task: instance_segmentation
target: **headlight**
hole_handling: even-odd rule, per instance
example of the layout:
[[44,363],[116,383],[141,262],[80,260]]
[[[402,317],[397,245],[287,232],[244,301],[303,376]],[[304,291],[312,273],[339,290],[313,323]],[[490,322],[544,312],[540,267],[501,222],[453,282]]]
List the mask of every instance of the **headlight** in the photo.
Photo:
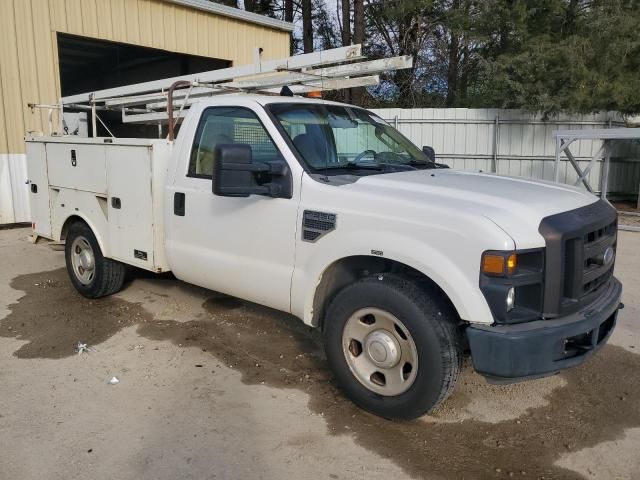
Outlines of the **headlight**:
[[479,280],[480,288],[497,323],[518,323],[533,320],[540,318],[542,311],[544,276],[544,248],[516,250],[489,250],[482,253]]

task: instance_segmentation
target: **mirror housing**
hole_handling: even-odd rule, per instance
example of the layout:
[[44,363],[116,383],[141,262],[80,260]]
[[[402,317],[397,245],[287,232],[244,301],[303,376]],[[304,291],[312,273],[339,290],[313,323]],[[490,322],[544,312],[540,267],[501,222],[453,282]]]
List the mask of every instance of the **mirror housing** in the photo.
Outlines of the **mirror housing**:
[[422,149],[423,152],[427,157],[430,161],[435,163],[436,158],[436,154],[434,148],[430,146],[423,146]]
[[[212,182],[212,193],[218,196],[235,197],[247,197],[251,195],[260,195],[278,198],[292,198],[292,177],[288,164],[282,159],[277,159],[271,162],[253,162],[251,146],[247,144],[217,144],[214,150],[214,156]],[[264,182],[259,182],[259,175],[269,180]]]
[[436,154],[434,148],[430,146],[423,146],[422,149],[423,152],[431,162],[433,162],[436,168],[450,168],[447,164],[439,163],[436,162]]

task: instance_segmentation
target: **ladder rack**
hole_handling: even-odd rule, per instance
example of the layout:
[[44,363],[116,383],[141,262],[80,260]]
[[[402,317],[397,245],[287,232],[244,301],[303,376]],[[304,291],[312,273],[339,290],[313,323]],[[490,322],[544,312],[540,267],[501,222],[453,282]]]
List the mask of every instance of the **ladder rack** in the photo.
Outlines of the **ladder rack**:
[[412,67],[412,57],[402,56],[367,61],[361,54],[361,44],[273,60],[262,61],[262,49],[256,49],[254,63],[246,65],[169,78],[63,97],[59,108],[61,116],[64,109],[91,111],[95,137],[99,111],[120,111],[123,123],[159,125],[169,123],[170,138],[175,123],[184,117],[189,106],[206,97],[234,93],[255,93],[277,95],[285,85],[294,94],[376,85],[380,80],[379,73]]

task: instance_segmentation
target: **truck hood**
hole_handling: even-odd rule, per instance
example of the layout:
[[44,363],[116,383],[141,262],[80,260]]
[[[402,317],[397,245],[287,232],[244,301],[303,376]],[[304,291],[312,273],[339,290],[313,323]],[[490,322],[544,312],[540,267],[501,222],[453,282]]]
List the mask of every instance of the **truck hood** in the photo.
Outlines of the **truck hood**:
[[366,176],[350,186],[363,193],[370,193],[406,204],[406,202],[421,203],[430,209],[434,208],[443,209],[451,213],[452,220],[462,220],[465,215],[483,215],[496,224],[513,238],[517,248],[532,248],[544,246],[544,241],[538,230],[540,222],[544,217],[585,206],[599,200],[596,196],[578,188],[562,184],[489,174],[464,172],[447,169],[432,169]]

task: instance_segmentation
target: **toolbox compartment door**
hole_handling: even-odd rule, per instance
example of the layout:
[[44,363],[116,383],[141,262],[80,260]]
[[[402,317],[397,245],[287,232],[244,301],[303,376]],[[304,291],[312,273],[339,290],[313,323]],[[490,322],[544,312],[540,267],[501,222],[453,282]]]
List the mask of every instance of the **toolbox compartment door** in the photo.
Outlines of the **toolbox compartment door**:
[[54,143],[47,143],[48,174],[51,186],[81,190],[106,195],[107,191],[107,184],[105,162],[105,145]]
[[108,187],[108,223],[111,258],[149,270],[154,270],[153,211],[151,150],[150,146],[131,146],[111,145],[106,148],[106,156]]
[[47,173],[47,157],[45,144],[40,142],[26,142],[27,164],[27,169],[29,185],[29,193],[31,216],[34,233],[45,238],[52,238],[50,199],[51,192],[49,186],[49,181]]

